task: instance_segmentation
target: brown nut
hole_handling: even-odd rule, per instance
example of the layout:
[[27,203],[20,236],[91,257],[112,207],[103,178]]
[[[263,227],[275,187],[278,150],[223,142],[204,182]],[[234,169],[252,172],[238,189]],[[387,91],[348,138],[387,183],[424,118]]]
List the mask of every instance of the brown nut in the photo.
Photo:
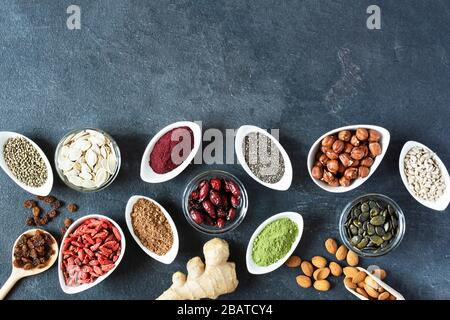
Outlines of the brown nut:
[[313,265],[309,262],[307,261],[303,261],[300,267],[305,276],[311,277],[313,274],[314,269]]
[[338,247],[337,244],[336,240],[330,238],[325,241],[325,247],[328,253],[333,254],[333,256],[336,252]]
[[323,173],[323,175],[322,180],[327,183],[330,183],[334,181],[335,180],[336,180],[335,176],[332,173],[325,169]]
[[285,264],[289,267],[291,268],[295,268],[300,266],[301,264],[301,258],[297,256],[293,255],[287,260]]
[[351,181],[345,177],[344,176],[340,178],[339,181],[340,186],[344,187],[348,187],[350,185]]
[[318,268],[325,268],[327,264],[327,260],[324,257],[320,256],[314,256],[311,261],[314,266]]
[[343,153],[339,155],[339,157],[340,161],[344,167],[348,167],[352,166],[352,165],[354,161],[351,157],[350,154],[346,153]]
[[342,153],[345,147],[345,143],[341,140],[336,140],[333,144],[332,148],[334,152],[338,154]]
[[329,151],[328,149],[325,153],[328,158],[332,160],[338,159],[339,155],[331,149]]
[[313,285],[316,290],[321,291],[328,291],[330,289],[331,285],[329,281],[325,280],[316,280]]
[[344,177],[350,180],[356,179],[358,176],[358,169],[353,167],[349,168],[347,168],[344,173]]
[[356,136],[357,135],[353,135],[351,138],[350,143],[354,146],[356,147],[360,145],[360,142]]
[[350,154],[352,149],[355,147],[350,143],[346,143],[345,146],[344,151],[342,152],[348,153]]
[[372,166],[374,161],[373,158],[369,157],[365,157],[367,158],[362,159],[360,163],[361,166],[369,167],[368,168]]
[[350,131],[348,130],[343,130],[338,133],[338,139],[346,142],[350,141],[352,135]]
[[314,166],[319,166],[317,167],[322,168],[323,166],[321,162],[317,161],[315,161]]
[[369,136],[369,132],[364,128],[358,128],[356,131],[356,138],[357,136],[358,140],[363,141],[367,140]]
[[382,150],[380,144],[377,142],[371,142],[369,145],[369,149],[371,153],[373,156],[377,156],[382,154]]
[[354,147],[351,152],[351,157],[356,160],[360,160],[364,158],[365,154],[365,150],[362,146],[360,147]]
[[365,178],[369,175],[370,171],[370,169],[369,168],[364,166],[360,166],[358,169],[359,177],[361,178]]
[[326,165],[329,159],[328,158],[325,154],[322,154],[319,159],[319,161],[323,166],[327,166]]
[[369,131],[369,142],[378,142],[380,140],[381,136],[381,135],[378,131],[371,129]]
[[357,287],[356,290],[356,292],[365,297],[368,299],[369,299],[369,296],[363,288],[361,288]]
[[343,174],[346,168],[346,167],[342,165],[343,164],[339,162],[339,166],[338,173]]
[[360,161],[358,160],[354,160],[351,166],[352,167],[357,167],[355,168],[359,167]]
[[318,180],[322,179],[323,174],[323,170],[322,167],[316,166],[315,165],[312,169],[312,176],[316,179],[320,179]]
[[332,136],[327,136],[323,139],[321,144],[323,144],[321,145],[327,147],[331,148],[336,139],[335,136],[330,135]]
[[352,282],[352,278],[350,277],[346,277],[344,280],[344,285],[350,289],[356,289],[357,287],[357,285]]
[[330,271],[333,276],[337,277],[342,275],[342,267],[338,264],[336,262],[332,261],[331,263],[330,261],[329,267]]
[[339,168],[339,164],[338,160],[329,160],[327,163],[327,168],[331,173],[336,174],[338,172]]
[[339,181],[340,180],[336,179],[334,180],[330,182],[329,181],[329,186],[334,187],[338,187],[340,184],[339,185]]
[[336,253],[336,258],[337,260],[342,261],[346,258],[348,250],[345,246],[345,245],[342,244],[337,250]]
[[357,254],[351,250],[349,250],[346,257],[347,264],[354,267],[358,265],[359,263],[359,258]]
[[314,271],[313,276],[314,280],[322,280],[326,279],[329,275],[330,273],[330,269],[327,267],[322,267],[324,268],[320,268]]
[[299,286],[303,288],[307,288],[311,287],[312,283],[310,277],[304,275],[300,275],[296,277],[296,281]]

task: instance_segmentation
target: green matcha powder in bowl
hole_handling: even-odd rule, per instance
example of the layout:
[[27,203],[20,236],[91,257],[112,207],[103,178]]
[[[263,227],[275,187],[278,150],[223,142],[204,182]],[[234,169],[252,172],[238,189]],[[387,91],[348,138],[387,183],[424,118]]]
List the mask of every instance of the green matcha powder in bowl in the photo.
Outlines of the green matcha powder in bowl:
[[285,212],[273,216],[266,220],[256,229],[249,242],[246,256],[247,268],[251,274],[261,274],[273,271],[282,265],[292,254],[299,242],[303,231],[303,219],[300,214],[293,212]]

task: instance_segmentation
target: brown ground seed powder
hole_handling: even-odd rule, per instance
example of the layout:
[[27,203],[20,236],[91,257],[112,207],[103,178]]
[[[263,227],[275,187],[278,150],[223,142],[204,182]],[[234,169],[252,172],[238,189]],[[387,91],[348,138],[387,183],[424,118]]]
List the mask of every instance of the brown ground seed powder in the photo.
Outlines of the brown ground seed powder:
[[134,204],[131,216],[133,229],[136,235],[140,240],[143,245],[156,254],[161,256],[166,254],[171,248],[173,244],[173,235],[171,227],[168,221],[159,207],[151,201],[141,198]]

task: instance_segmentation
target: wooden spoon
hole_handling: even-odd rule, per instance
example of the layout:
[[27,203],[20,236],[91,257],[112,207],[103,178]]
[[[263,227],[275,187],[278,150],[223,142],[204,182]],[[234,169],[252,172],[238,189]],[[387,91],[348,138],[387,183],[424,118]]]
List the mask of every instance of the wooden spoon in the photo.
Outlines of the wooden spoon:
[[53,236],[49,233],[43,230],[39,229],[32,229],[23,233],[18,237],[14,243],[12,253],[12,263],[14,260],[14,249],[19,239],[24,235],[33,235],[38,230],[49,235],[53,240],[52,248],[54,252],[48,261],[46,266],[42,268],[35,268],[28,270],[21,268],[15,267],[13,262],[12,265],[12,271],[10,276],[0,290],[0,300],[3,300],[15,284],[19,280],[25,277],[32,276],[43,272],[47,270],[54,264],[57,259],[58,253],[58,245],[56,241]]

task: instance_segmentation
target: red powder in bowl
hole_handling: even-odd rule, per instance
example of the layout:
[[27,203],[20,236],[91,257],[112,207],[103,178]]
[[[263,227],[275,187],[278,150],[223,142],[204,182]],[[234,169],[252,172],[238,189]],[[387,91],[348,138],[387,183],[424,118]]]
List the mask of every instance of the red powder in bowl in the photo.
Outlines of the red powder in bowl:
[[160,174],[164,174],[173,170],[183,163],[192,151],[194,144],[194,139],[192,130],[188,127],[181,127],[170,130],[166,133],[156,142],[150,155],[150,159],[149,163],[154,172]]

